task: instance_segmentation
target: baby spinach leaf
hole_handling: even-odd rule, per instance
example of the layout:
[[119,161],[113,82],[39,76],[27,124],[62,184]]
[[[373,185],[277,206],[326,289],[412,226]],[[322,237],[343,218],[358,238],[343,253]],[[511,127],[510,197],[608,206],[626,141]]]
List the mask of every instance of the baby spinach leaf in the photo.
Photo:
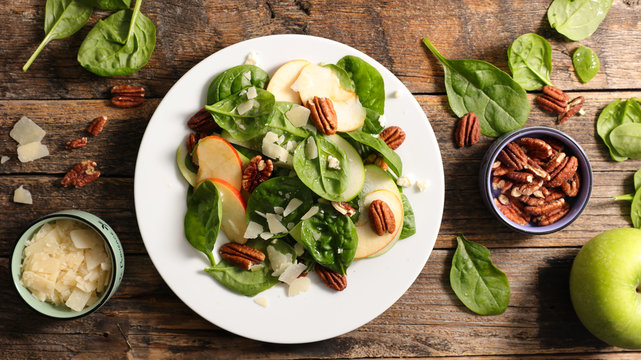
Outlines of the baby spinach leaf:
[[589,48],[584,46],[581,46],[574,52],[572,60],[575,71],[582,83],[587,83],[599,72],[600,68],[600,63],[599,59],[597,55],[594,51]]
[[358,238],[355,226],[350,217],[339,213],[330,204],[317,204],[319,211],[313,216],[308,219],[301,221],[292,231],[292,235],[305,249],[313,258],[316,262],[331,270],[341,274],[345,274],[346,270],[353,260],[357,248]]
[[238,93],[242,90],[252,86],[264,89],[269,81],[269,76],[265,71],[258,67],[253,65],[238,65],[227,70],[217,75],[211,83],[208,89],[207,102],[208,105],[214,104],[234,94]]
[[492,263],[489,250],[482,245],[469,241],[462,234],[457,237],[458,245],[453,258],[450,274],[451,287],[457,296],[467,308],[480,315],[492,315],[504,313],[507,308],[510,297],[510,290],[507,276]]
[[274,110],[270,118],[268,125],[269,129],[277,129],[283,132],[291,135],[290,137],[298,138],[295,140],[299,141],[305,138],[310,135],[309,131],[303,128],[294,126],[288,119],[286,114],[294,105],[293,103],[285,102],[276,102],[274,106]]
[[131,0],[81,0],[82,2],[95,8],[106,10],[114,10],[129,9],[131,4]]
[[609,11],[612,4],[612,0],[554,0],[548,9],[547,16],[551,27],[555,29],[561,34],[574,41],[579,41],[588,37],[594,33]]
[[86,69],[100,76],[107,76],[126,75],[134,73],[146,65],[152,54],[155,47],[156,37],[156,29],[152,21],[139,11],[143,0],[137,0],[133,10],[121,10],[98,22],[87,35],[80,47],[77,58],[78,62]]
[[[230,290],[239,294],[251,297],[256,295],[261,292],[270,288],[280,282],[277,277],[272,276],[272,270],[267,259],[263,263],[262,267],[258,269],[249,271],[241,269],[222,260],[217,264],[209,268],[206,268],[205,271]],[[268,243],[261,239],[248,240],[247,245],[264,252]]]
[[404,239],[409,237],[415,234],[416,232],[415,218],[414,213],[408,198],[405,194],[401,193],[401,197],[403,208],[404,215],[403,218],[403,223],[401,233],[399,239]]
[[246,214],[248,221],[252,221],[261,224],[265,230],[269,229],[267,220],[257,212],[264,214],[271,213],[275,213],[275,208],[279,207],[285,209],[292,199],[302,200],[302,204],[292,212],[282,218],[281,222],[285,227],[292,222],[292,227],[299,222],[301,217],[309,210],[314,201],[314,194],[296,177],[274,177],[260,184],[252,193],[248,200]]
[[634,193],[630,194],[627,194],[614,196],[613,199],[615,201],[632,201],[634,198]]
[[380,114],[384,114],[385,94],[384,82],[382,77],[376,68],[356,56],[348,55],[338,61],[337,66],[345,70],[353,80],[355,91],[359,98],[360,103],[365,107],[373,110]]
[[23,71],[27,71],[35,59],[46,45],[52,40],[65,38],[71,36],[79,30],[86,24],[92,13],[93,9],[91,6],[76,0],[47,0],[45,7],[45,22],[44,27],[45,37],[23,67]]
[[641,159],[641,123],[625,123],[618,126],[610,132],[609,137],[612,145],[618,154],[624,157],[635,159]]
[[194,248],[204,253],[209,258],[211,265],[215,264],[212,253],[214,245],[216,241],[221,224],[222,210],[221,197],[214,183],[209,180],[205,180],[195,191],[191,186],[187,198],[187,210],[184,220],[184,230],[186,238]]
[[432,45],[426,37],[422,41],[443,65],[445,74],[445,85],[449,103],[452,110],[459,118],[470,112],[474,112],[480,120],[482,133],[487,136],[496,137],[505,133],[521,128],[527,119],[530,111],[530,105],[525,90],[507,74],[489,63],[483,61],[470,59],[456,60],[449,60],[443,57]]
[[[305,141],[301,141],[294,153],[293,162],[293,166],[297,175],[304,184],[319,196],[331,201],[343,201],[342,194],[347,188],[349,180],[349,167],[345,152],[332,142],[328,140],[323,136],[316,135],[308,137]],[[313,158],[308,157],[306,149],[308,141],[313,141],[317,150],[317,155]],[[328,164],[330,156],[338,160],[338,168],[330,168]]]
[[[633,178],[635,190],[635,192],[638,192],[641,187],[641,169],[636,171]],[[636,193],[633,193],[629,194],[615,196],[612,198],[616,201],[633,201],[635,194]]]
[[400,158],[397,153],[390,149],[385,142],[381,139],[359,130],[355,130],[344,134],[356,141],[371,148],[382,155],[387,164],[393,172],[400,176],[402,173],[402,163]]
[[623,113],[626,106],[626,102],[621,102],[620,98],[605,107],[599,116],[596,124],[597,132],[608,148],[612,159],[616,161],[623,161],[628,158],[618,154],[611,144],[609,136],[612,130],[621,124],[623,120]]
[[632,222],[634,227],[638,229],[641,228],[641,191],[636,191],[636,192],[632,201],[631,208],[631,212],[630,214]]
[[361,128],[361,131],[371,134],[378,134],[382,132],[384,128],[381,124],[379,120],[380,120],[380,114],[373,110],[365,107],[366,112],[366,116],[365,121]]
[[354,91],[355,87],[354,82],[348,73],[342,68],[337,65],[331,64],[326,64],[322,66],[332,69],[331,70],[337,75],[341,86],[346,90],[350,91]]
[[[208,105],[205,107],[212,115],[216,123],[225,130],[234,138],[240,141],[244,141],[252,139],[263,133],[267,124],[271,117],[275,102],[274,96],[270,92],[256,87],[257,97],[251,100],[247,98],[246,90],[242,90],[238,93],[230,96],[212,105]],[[249,101],[255,104],[245,113],[239,115],[237,111],[238,106]]]
[[523,34],[513,42],[508,49],[508,64],[514,80],[522,86],[526,90],[535,90],[540,88],[545,85],[552,85],[550,79],[550,75],[552,68],[552,62],[551,58],[552,50],[550,45],[546,39],[534,33]]

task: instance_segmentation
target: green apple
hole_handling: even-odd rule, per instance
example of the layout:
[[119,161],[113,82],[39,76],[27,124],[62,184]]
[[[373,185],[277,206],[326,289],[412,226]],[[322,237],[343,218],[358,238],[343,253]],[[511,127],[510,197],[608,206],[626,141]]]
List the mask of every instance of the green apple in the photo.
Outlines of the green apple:
[[348,161],[349,169],[349,183],[345,191],[340,195],[345,201],[350,201],[360,193],[363,187],[365,180],[365,170],[362,159],[354,147],[344,139],[337,135],[331,135],[326,138],[331,141],[345,152]]
[[641,345],[641,230],[632,228],[622,228],[607,231],[590,240],[581,250],[574,261],[570,276],[570,292],[573,305],[580,320],[591,333],[608,344],[624,348],[639,349]]

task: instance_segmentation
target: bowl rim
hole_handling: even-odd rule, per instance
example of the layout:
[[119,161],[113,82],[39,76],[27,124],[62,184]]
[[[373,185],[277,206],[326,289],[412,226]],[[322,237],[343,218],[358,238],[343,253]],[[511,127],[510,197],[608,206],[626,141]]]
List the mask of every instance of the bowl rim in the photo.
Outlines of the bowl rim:
[[[52,319],[70,320],[79,318],[90,314],[94,312],[104,305],[110,298],[116,282],[116,252],[111,243],[100,228],[81,216],[63,211],[59,211],[41,217],[29,224],[20,234],[14,243],[9,265],[9,270],[14,286],[13,288],[23,302],[31,309],[37,313]],[[42,311],[31,304],[24,296],[29,295],[33,296],[30,290],[20,283],[21,273],[15,274],[13,263],[16,256],[20,257],[19,261],[22,266],[22,251],[18,256],[17,251],[20,244],[28,239],[23,239],[26,233],[35,228],[44,226],[46,223],[63,218],[72,219],[90,227],[100,235],[106,245],[112,268],[108,287],[104,291],[99,300],[89,307],[77,312],[69,309],[69,313],[79,313],[72,316],[58,316]],[[84,214],[90,214],[83,211],[73,210]],[[25,289],[26,293],[21,292],[20,288]],[[34,297],[35,300],[46,303],[46,301],[42,301]],[[21,250],[24,251],[24,245]],[[58,305],[62,307],[65,305]]]
[[[562,230],[570,225],[580,216],[587,206],[591,197],[593,185],[593,170],[589,159],[585,151],[576,140],[564,132],[555,128],[544,126],[533,126],[515,130],[505,134],[495,140],[488,150],[483,160],[482,169],[480,176],[482,177],[481,192],[486,205],[500,222],[512,229],[522,233],[534,235],[543,235],[553,233]],[[577,151],[573,151],[573,155],[580,159],[581,165],[585,165],[585,173],[588,179],[581,179],[581,186],[588,186],[585,195],[585,200],[581,202],[574,202],[580,206],[573,216],[561,224],[555,223],[544,226],[523,226],[516,224],[505,217],[505,216],[497,207],[492,200],[492,189],[491,184],[492,172],[491,165],[496,159],[501,150],[510,142],[530,134],[535,136],[542,135],[552,135],[556,138],[562,138],[564,143],[570,143]]]

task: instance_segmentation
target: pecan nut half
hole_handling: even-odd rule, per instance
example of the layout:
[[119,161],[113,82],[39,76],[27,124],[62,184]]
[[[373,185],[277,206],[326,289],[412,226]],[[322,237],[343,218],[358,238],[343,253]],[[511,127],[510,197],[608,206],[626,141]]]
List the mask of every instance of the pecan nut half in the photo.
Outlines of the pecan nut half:
[[585,101],[585,99],[583,96],[579,96],[568,103],[568,110],[560,116],[556,124],[560,124],[564,122],[568,119],[573,116],[580,111]]
[[396,126],[392,126],[385,129],[379,134],[379,138],[383,140],[392,150],[396,150],[405,141],[406,135],[404,131],[400,127]]
[[509,142],[505,147],[499,154],[496,158],[503,164],[509,168],[516,170],[522,170],[525,164],[527,164],[528,157],[520,146],[513,142]]
[[247,245],[235,243],[226,243],[220,247],[219,252],[221,258],[233,265],[234,265],[245,270],[249,270],[253,264],[259,264],[265,260],[265,254],[261,251]]
[[345,289],[347,285],[347,279],[345,275],[339,274],[324,267],[316,263],[315,270],[319,276],[322,281],[330,288],[337,291],[341,291]]
[[336,133],[337,129],[337,116],[331,99],[327,98],[320,98],[316,96],[307,102],[306,106],[310,111],[310,117],[319,131],[326,135],[331,135]]
[[66,143],[65,147],[68,149],[76,149],[85,147],[87,144],[87,137],[80,137],[82,138],[73,139]]
[[560,165],[557,169],[560,168],[560,171],[556,172],[555,176],[551,175],[551,179],[548,183],[548,186],[553,188],[560,186],[565,182],[569,180],[576,173],[578,166],[578,161],[576,157],[572,156],[565,164],[562,169]]
[[471,112],[463,116],[458,122],[455,134],[456,143],[459,148],[466,146],[470,146],[475,144],[479,141],[481,133],[480,128],[480,123],[478,118],[476,114]]
[[352,216],[356,213],[356,210],[348,203],[344,201],[332,201],[331,204],[334,208],[338,212],[343,215]]
[[373,200],[369,207],[369,219],[371,223],[372,228],[380,237],[386,233],[393,233],[395,230],[395,218],[393,213],[388,204],[381,200]]
[[245,190],[251,193],[255,190],[255,188],[270,177],[273,171],[273,163],[271,159],[263,160],[262,155],[256,155],[251,160],[243,172],[241,184],[243,190]]
[[579,172],[575,172],[571,179],[563,183],[561,186],[562,191],[569,197],[573,197],[577,196],[580,189],[580,179],[578,173]]
[[494,202],[501,212],[507,218],[511,221],[516,223],[520,225],[527,225],[527,220],[522,216],[518,213],[516,207],[512,206],[512,203],[510,202],[506,205],[502,203],[496,198],[494,198]]
[[521,145],[525,150],[528,156],[532,158],[536,158],[544,160],[550,158],[555,152],[551,145],[545,141],[541,139],[535,138],[525,137],[518,140],[519,145]]
[[139,86],[131,85],[118,85],[111,88],[111,103],[118,107],[125,108],[135,107],[141,105],[145,100],[145,89]]
[[85,160],[80,163],[75,165],[63,178],[60,183],[65,187],[73,186],[76,188],[81,187],[97,179],[101,175],[100,171],[95,170],[96,165],[97,166],[96,162],[89,160]]
[[104,127],[109,119],[105,116],[102,116],[95,118],[90,125],[87,130],[90,133],[94,136],[97,136],[104,128]]
[[560,89],[553,86],[543,86],[543,95],[536,98],[536,101],[541,108],[546,111],[555,113],[560,115],[564,113],[568,110],[568,104],[569,96]]
[[212,114],[204,108],[202,108],[189,119],[187,123],[188,127],[192,130],[197,133],[204,133],[208,134],[214,130],[219,128],[218,124],[214,120]]

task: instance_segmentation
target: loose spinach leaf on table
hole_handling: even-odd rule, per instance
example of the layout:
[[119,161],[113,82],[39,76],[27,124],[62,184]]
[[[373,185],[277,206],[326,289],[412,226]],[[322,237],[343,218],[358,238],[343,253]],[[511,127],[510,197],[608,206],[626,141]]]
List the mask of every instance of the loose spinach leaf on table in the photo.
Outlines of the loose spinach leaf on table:
[[267,85],[269,81],[269,75],[262,69],[254,65],[238,65],[222,72],[213,79],[208,89],[207,100],[207,105],[212,105],[232,95],[240,92],[244,89],[254,86],[258,88],[264,89]]
[[474,112],[480,120],[482,133],[487,136],[496,137],[508,132],[521,128],[527,119],[530,111],[530,104],[524,89],[507,74],[489,63],[483,61],[470,59],[456,60],[449,60],[443,57],[432,45],[426,37],[422,41],[443,65],[445,74],[445,85],[449,103],[452,110],[459,118],[470,112]]
[[611,143],[617,153],[624,157],[635,159],[641,159],[641,123],[634,123],[625,123],[616,127],[610,132],[609,137]]
[[574,53],[572,59],[573,65],[576,73],[582,83],[586,83],[590,81],[599,72],[600,68],[600,63],[599,59],[597,55],[594,51],[589,48],[584,46],[580,46]]
[[93,7],[77,0],[47,0],[45,7],[45,22],[44,27],[45,37],[23,67],[23,71],[27,71],[35,59],[46,45],[52,40],[65,38],[71,36],[79,30],[86,24],[92,13]]
[[[247,271],[236,266],[230,264],[223,260],[209,268],[204,270],[230,290],[239,294],[251,297],[279,283],[278,278],[272,276],[272,270],[267,259],[262,263],[263,266],[254,270]],[[268,243],[262,239],[253,239],[247,241],[246,245],[253,247],[265,253]]]
[[385,142],[381,139],[359,130],[355,130],[350,132],[344,133],[352,139],[374,150],[382,155],[385,161],[392,171],[399,176],[402,174],[402,163],[398,154],[389,148]]
[[627,160],[627,157],[622,156],[616,152],[611,143],[609,137],[610,134],[613,129],[622,124],[624,110],[626,107],[626,102],[621,102],[621,99],[617,99],[604,108],[599,116],[596,124],[597,132],[607,147],[613,160],[618,161],[622,161]]
[[633,225],[636,228],[641,228],[641,191],[636,191],[636,192],[632,201],[631,208],[631,212],[630,214]]
[[510,297],[510,290],[507,276],[493,264],[489,256],[490,252],[486,247],[468,240],[462,234],[457,237],[458,245],[453,258],[450,274],[450,281],[453,291],[466,307],[476,313],[482,315],[491,315],[504,313],[507,308]]
[[[260,88],[256,88],[257,96],[253,99],[248,99],[246,91],[242,90],[238,93],[232,95],[211,105],[205,107],[212,115],[216,123],[230,134],[234,138],[240,141],[244,141],[252,139],[263,133],[267,124],[271,117],[275,102],[274,96],[269,92]],[[239,115],[237,111],[238,106],[249,101],[253,102],[252,108],[242,115]]]
[[[293,162],[293,166],[297,175],[304,184],[320,197],[332,201],[343,201],[342,194],[347,188],[349,181],[349,166],[345,152],[335,144],[321,135],[308,136],[309,137],[298,145],[294,153]],[[314,143],[317,155],[313,158],[309,158],[306,150],[308,141]],[[340,164],[338,169],[328,167],[328,156],[336,158]]]
[[409,237],[415,234],[416,232],[415,218],[413,210],[408,198],[405,194],[401,193],[401,196],[403,208],[403,221],[401,233],[399,239],[404,239]]
[[613,1],[611,0],[554,0],[548,9],[547,16],[551,27],[555,29],[561,34],[574,41],[579,41],[588,37],[594,33],[609,11]]
[[[638,192],[641,187],[641,169],[636,171],[633,177],[635,192]],[[615,196],[612,198],[616,201],[633,201],[635,194],[636,193],[629,193],[631,194],[627,194]]]
[[356,94],[358,95],[360,103],[365,107],[373,110],[380,114],[384,114],[385,96],[384,80],[376,68],[369,64],[365,61],[355,56],[348,55],[339,60],[336,65],[346,71],[353,81]]
[[194,189],[190,187],[187,198],[187,210],[184,220],[184,230],[186,238],[194,248],[204,253],[210,261],[211,265],[215,264],[212,253],[219,231],[221,223],[222,211],[221,197],[214,183],[209,180],[205,180],[198,188]]
[[114,10],[129,9],[131,4],[131,0],[79,0],[86,4],[91,6],[95,8],[106,10]]
[[155,47],[156,37],[156,29],[152,21],[139,11],[143,0],[137,0],[133,10],[121,10],[98,22],[87,35],[80,47],[77,58],[78,62],[86,69],[100,76],[107,76],[126,75],[134,73],[146,65],[152,54]]
[[346,270],[353,260],[356,250],[358,242],[358,237],[356,232],[356,228],[349,216],[340,214],[330,204],[317,204],[319,211],[313,216],[300,222],[291,232],[294,239],[303,245],[305,249],[313,258],[318,263],[331,270],[341,274],[345,274]]
[[534,33],[523,34],[513,42],[508,49],[508,64],[514,80],[522,86],[526,90],[535,90],[547,85],[552,85],[550,78],[550,74],[552,69],[552,63],[551,56],[552,50],[550,45],[546,39]]

